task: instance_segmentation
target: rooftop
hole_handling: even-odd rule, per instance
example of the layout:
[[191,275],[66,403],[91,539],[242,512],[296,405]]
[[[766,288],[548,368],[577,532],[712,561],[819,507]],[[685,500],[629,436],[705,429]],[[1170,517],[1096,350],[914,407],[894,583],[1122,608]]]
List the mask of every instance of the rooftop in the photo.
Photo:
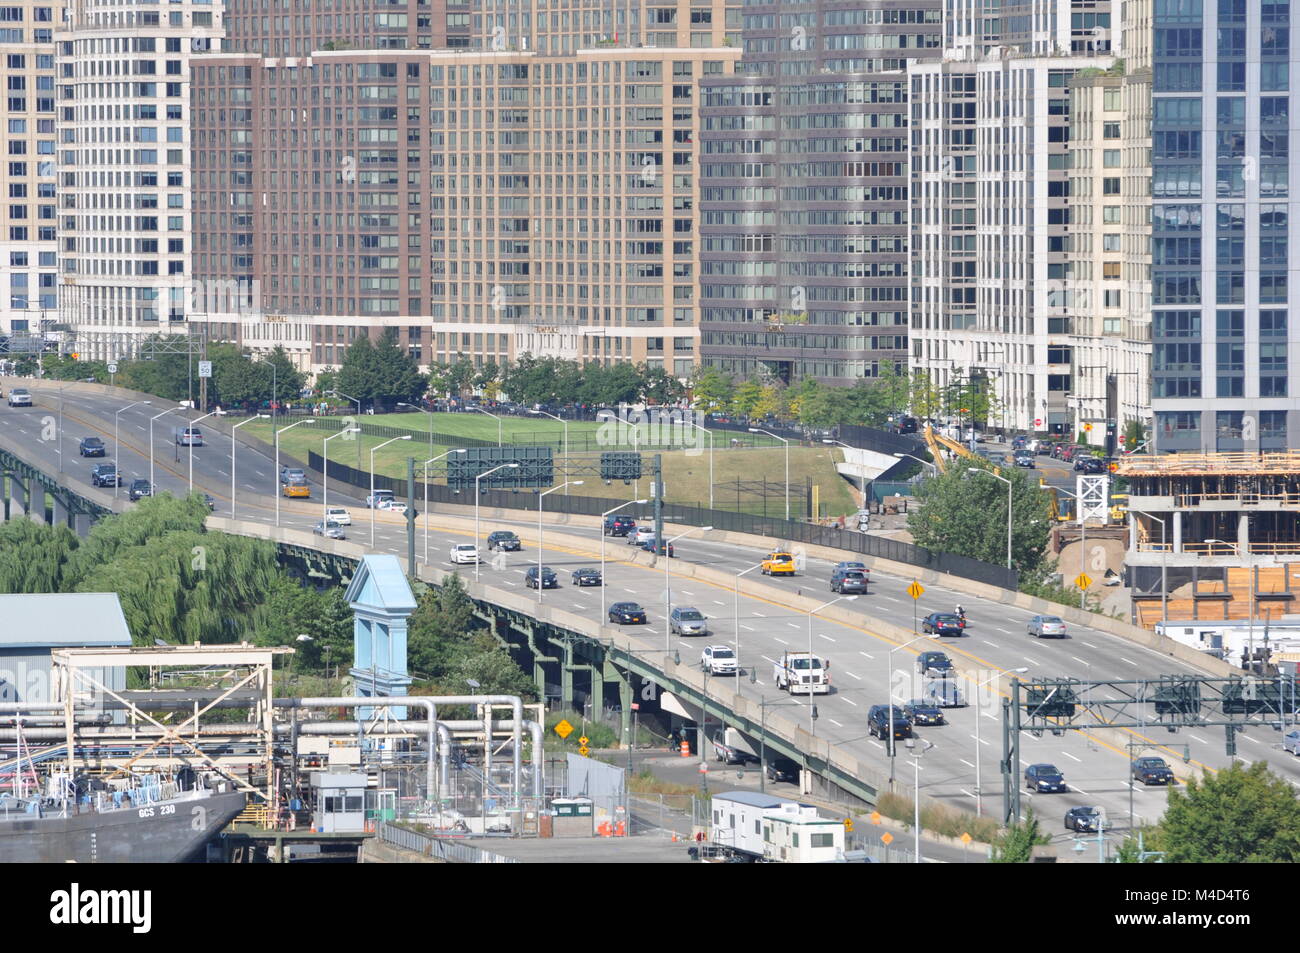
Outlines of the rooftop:
[[0,646],[11,648],[79,647],[123,647],[133,644],[117,593],[38,593],[0,595]]

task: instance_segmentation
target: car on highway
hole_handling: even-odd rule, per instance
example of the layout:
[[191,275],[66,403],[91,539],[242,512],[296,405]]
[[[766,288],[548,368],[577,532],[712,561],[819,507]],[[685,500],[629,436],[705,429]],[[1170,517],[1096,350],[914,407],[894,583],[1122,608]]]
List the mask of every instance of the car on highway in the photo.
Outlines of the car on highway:
[[952,661],[944,652],[936,651],[927,651],[919,654],[917,660],[917,666],[919,674],[941,677],[947,677],[956,673]]
[[1014,462],[1017,467],[1036,469],[1034,455],[1022,450],[1014,453]]
[[1294,730],[1287,733],[1284,737],[1282,744],[1283,750],[1295,756],[1300,757],[1300,730]]
[[378,507],[383,511],[394,513],[398,515],[406,515],[408,508],[408,504],[403,501],[391,500],[385,505]]
[[1147,786],[1158,785],[1169,785],[1175,783],[1175,777],[1168,764],[1162,758],[1149,756],[1135,759],[1132,765],[1132,778]]
[[173,429],[174,441],[178,446],[187,446],[191,447],[204,445],[204,440],[200,428],[194,427],[181,427]]
[[627,545],[636,546],[640,546],[644,539],[654,538],[655,532],[653,526],[638,526],[626,533]]
[[490,534],[487,540],[487,547],[489,551],[520,551],[522,546],[519,538],[513,531],[497,531]]
[[761,573],[768,576],[783,575],[796,575],[796,562],[792,553],[781,551],[774,551],[761,561]]
[[964,698],[956,681],[952,679],[945,678],[930,681],[927,685],[925,693],[925,698],[943,708],[964,707],[966,703]]
[[733,675],[738,674],[737,661],[733,648],[725,645],[711,645],[704,648],[701,657],[701,667],[714,675],[726,674]]
[[93,486],[102,487],[113,487],[122,485],[122,478],[114,463],[95,464],[91,469],[90,481]]
[[452,564],[475,564],[480,562],[477,545],[473,544],[455,544],[450,551],[449,559]]
[[868,570],[864,563],[857,561],[844,561],[836,563],[832,573],[844,571],[860,571],[866,573]]
[[611,623],[630,624],[647,624],[648,620],[646,610],[637,603],[633,602],[618,602],[609,607],[608,614],[608,619]]
[[1027,624],[1027,634],[1040,638],[1052,637],[1059,638],[1066,638],[1066,627],[1064,621],[1058,617],[1049,615],[1034,615]]
[[79,442],[79,454],[83,457],[102,457],[106,456],[106,448],[101,438],[92,436],[82,438]]
[[707,620],[703,613],[695,607],[674,607],[670,614],[670,633],[682,636],[701,636],[709,634]]
[[770,757],[764,768],[767,780],[774,783],[778,782],[797,783],[801,769],[797,763],[788,759],[780,757]]
[[942,707],[929,699],[912,699],[903,706],[904,713],[915,726],[936,726],[945,724],[945,719]]
[[10,390],[8,398],[8,403],[10,407],[25,406],[29,407],[32,406],[32,398],[30,393],[26,388],[16,387]]
[[539,589],[539,575],[540,577],[540,588],[559,588],[558,577],[554,570],[545,566],[541,567],[533,566],[525,572],[525,587]]
[[922,623],[922,632],[927,634],[950,635],[961,636],[964,628],[961,618],[952,613],[935,612],[926,616]]
[[644,537],[639,545],[641,549],[660,555],[666,555],[670,558],[675,558],[675,545],[671,542],[665,543],[657,540],[652,532],[648,537]]
[[859,593],[864,594],[868,592],[868,577],[863,571],[850,570],[841,573],[833,574],[830,583],[830,591],[840,593]]
[[291,481],[284,484],[282,490],[283,496],[289,498],[310,498],[310,487],[305,480]]
[[1073,458],[1072,471],[1088,474],[1102,474],[1106,472],[1106,468],[1105,461],[1099,457],[1088,455],[1080,455]]
[[344,526],[348,526],[352,525],[352,519],[348,510],[343,507],[328,507],[325,512],[325,517],[327,521],[334,522]]
[[577,587],[592,586],[603,586],[603,578],[600,570],[588,567],[584,567],[573,571],[571,579],[572,584]]
[[[394,499],[394,493],[390,490],[376,490],[367,496],[364,502],[365,508],[379,509],[383,508]],[[300,473],[303,471],[296,471]]]
[[1044,793],[1065,793],[1069,790],[1059,769],[1051,764],[1040,763],[1027,766],[1024,773],[1024,780],[1026,787],[1035,792]]
[[[891,705],[875,705],[870,708],[868,715],[868,733],[872,736],[884,739],[890,734],[891,720]],[[894,738],[907,738],[913,736],[913,727],[911,721],[907,718],[902,705],[893,705],[892,710],[893,717],[892,724],[892,733]]]
[[637,529],[636,519],[628,516],[615,515],[605,517],[603,528],[603,534],[608,537],[625,537]]
[[1066,830],[1077,832],[1095,832],[1102,826],[1102,816],[1100,810],[1094,806],[1077,806],[1069,809],[1064,816],[1064,826]]
[[280,472],[280,483],[283,485],[295,480],[306,480],[306,473],[302,468],[283,466]]
[[313,530],[314,534],[327,538],[334,539],[346,539],[346,534],[343,526],[337,522],[331,521],[321,521],[316,523]]
[[145,479],[137,479],[132,482],[129,489],[128,496],[131,501],[137,501],[142,498],[153,495],[152,487],[149,481]]

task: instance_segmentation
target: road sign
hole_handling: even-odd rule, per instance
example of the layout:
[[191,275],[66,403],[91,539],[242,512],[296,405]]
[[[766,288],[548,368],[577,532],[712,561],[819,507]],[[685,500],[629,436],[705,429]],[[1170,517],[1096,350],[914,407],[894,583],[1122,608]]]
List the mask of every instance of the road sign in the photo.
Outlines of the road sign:
[[1075,578],[1074,582],[1077,589],[1083,590],[1089,588],[1093,580],[1085,573],[1081,573]]
[[909,596],[911,596],[914,600],[918,600],[925,593],[925,589],[918,581],[913,581],[906,590]]
[[845,818],[843,822],[845,829],[846,833],[851,833],[853,830],[853,818]]
[[1042,421],[1039,417],[1034,420],[1034,426],[1036,427],[1040,427],[1042,423]]
[[870,815],[870,819],[873,825],[879,825],[882,819],[882,815],[877,811],[872,811],[874,812]]
[[201,378],[212,378],[212,361],[198,361],[198,376]]
[[579,738],[580,745],[585,746],[590,742],[587,736],[584,735]]
[[555,732],[563,739],[566,739],[572,732],[574,728],[566,719],[558,723],[554,728]]
[[107,369],[108,373],[112,374],[116,374],[118,370],[118,365],[115,363],[107,363]]
[[589,748],[585,746],[582,746],[578,749],[580,754],[584,757],[588,755]]
[[881,837],[882,843],[888,846],[894,839],[892,834],[886,831]]
[[964,832],[960,838],[964,845],[969,845],[973,839],[971,835],[967,832]]
[[1092,423],[1084,423],[1083,428],[1084,432],[1090,432],[1092,429]]

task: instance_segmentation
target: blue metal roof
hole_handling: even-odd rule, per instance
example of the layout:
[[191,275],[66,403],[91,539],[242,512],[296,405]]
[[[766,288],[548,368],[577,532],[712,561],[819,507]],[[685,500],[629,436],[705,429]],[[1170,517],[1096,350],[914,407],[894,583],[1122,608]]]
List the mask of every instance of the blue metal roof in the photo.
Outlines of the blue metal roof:
[[776,807],[784,803],[795,803],[790,799],[757,792],[741,791],[734,791],[714,795],[713,800],[728,800],[764,809]]
[[394,612],[410,612],[416,608],[416,602],[398,557],[390,554],[371,554],[363,557],[357,571],[348,588],[345,598],[351,604],[361,604],[377,607]]
[[95,647],[99,646],[128,647],[133,643],[117,593],[38,593],[38,594],[0,594],[0,648]]

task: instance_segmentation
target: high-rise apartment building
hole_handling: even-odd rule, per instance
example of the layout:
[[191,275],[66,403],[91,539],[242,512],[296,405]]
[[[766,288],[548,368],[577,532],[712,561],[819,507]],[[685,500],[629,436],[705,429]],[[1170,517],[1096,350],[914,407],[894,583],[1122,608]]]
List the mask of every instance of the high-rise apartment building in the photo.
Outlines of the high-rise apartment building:
[[1067,429],[1078,416],[1071,408],[1076,364],[1070,292],[1070,83],[1080,70],[1111,67],[1109,3],[1074,0],[999,5],[999,17],[989,19],[994,5],[951,0],[947,32],[954,44],[943,61],[909,66],[911,106],[911,367],[928,373],[937,385],[989,386],[997,399],[989,424],[1028,430]]
[[129,354],[144,336],[183,328],[194,293],[189,276],[191,213],[189,82],[192,62],[220,45],[221,4],[188,0],[163,4],[123,3],[112,0],[76,0],[69,9],[69,19],[57,33],[59,133],[58,182],[60,272],[59,307],[62,320],[76,328],[80,353],[97,359]]
[[787,382],[810,378],[842,386],[877,374],[883,361],[907,364],[908,219],[908,63],[938,61],[943,38],[942,0],[882,0],[865,4],[836,0],[747,2],[742,21],[745,56],[734,77],[705,77],[701,90],[701,326],[704,361],[741,377],[763,373]]
[[6,173],[3,179],[5,194],[0,213],[0,333],[35,331],[58,320],[55,176],[56,109],[54,32],[62,16],[62,5],[15,0],[0,7],[0,75],[4,76],[5,98],[4,127],[0,131]]
[[1300,75],[1296,46],[1292,44],[1292,4],[1270,0],[1157,0],[1151,7],[1153,37],[1152,192],[1152,313],[1154,442],[1157,450],[1198,452],[1281,449],[1300,445],[1300,392],[1288,382],[1300,342],[1300,321],[1291,316],[1290,259],[1291,214],[1300,212],[1300,196],[1290,190],[1291,77]]
[[316,0],[287,28],[250,0],[229,0],[226,11],[230,50],[194,65],[194,276],[201,287],[256,287],[254,314],[219,306],[195,315],[216,336],[257,348],[283,344],[305,370],[337,366],[350,340],[393,326],[407,351],[424,364],[466,358],[501,363],[526,353],[603,361],[642,361],[686,377],[699,357],[698,82],[731,73],[741,51],[727,39],[737,11],[723,2],[618,3],[596,10],[572,0],[477,5],[441,4],[407,9],[369,2],[360,20],[333,11],[328,0]]

